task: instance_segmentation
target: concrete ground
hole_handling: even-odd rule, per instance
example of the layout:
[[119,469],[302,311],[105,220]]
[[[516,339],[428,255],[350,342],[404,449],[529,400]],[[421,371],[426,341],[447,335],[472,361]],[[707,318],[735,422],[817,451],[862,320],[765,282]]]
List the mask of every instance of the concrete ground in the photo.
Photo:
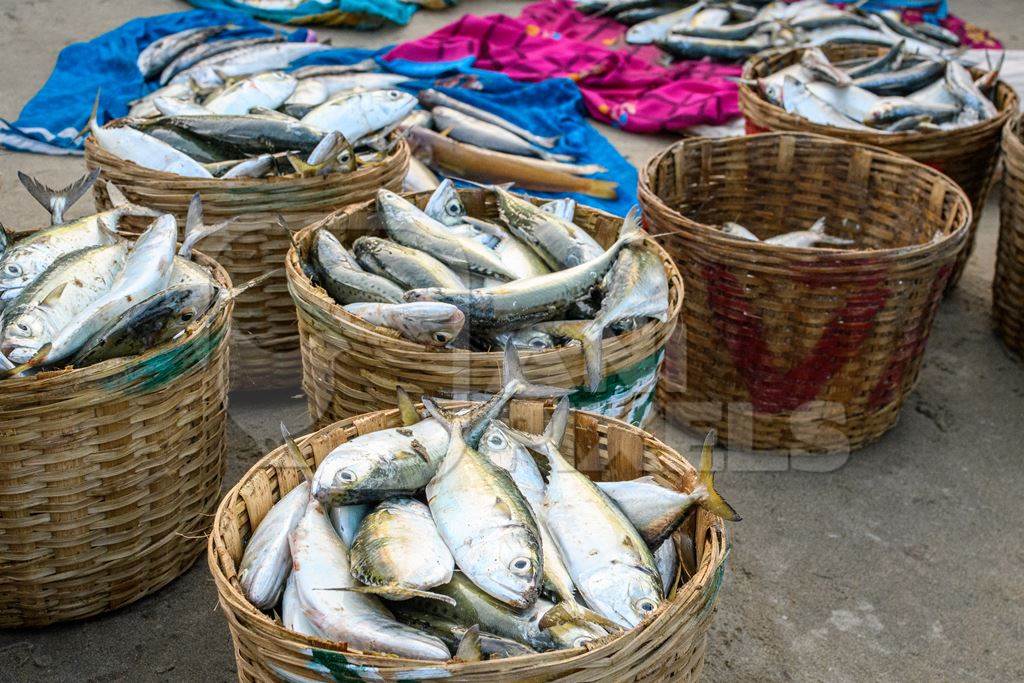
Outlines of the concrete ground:
[[[718,484],[745,519],[733,527],[733,549],[707,656],[707,680],[1019,680],[1024,678],[1024,628],[1023,529],[1024,449],[1024,369],[1007,355],[989,329],[990,285],[993,275],[998,206],[988,205],[973,259],[959,290],[942,304],[916,393],[908,400],[899,425],[880,442],[855,454],[845,466],[828,474],[794,471],[786,460],[729,455]],[[159,593],[115,613],[82,622],[40,630],[0,632],[0,681],[232,681],[235,673],[231,642],[203,559],[189,573]],[[27,1],[0,1],[1,116],[11,119],[47,76],[61,47],[113,28],[131,17],[185,9],[184,2],[151,0]],[[304,401],[289,394],[278,396],[236,395],[232,396],[228,486],[234,482],[265,452],[278,444],[275,425],[282,419],[297,431],[306,423]],[[0,175],[5,198],[0,221],[25,228],[43,222],[43,213],[18,186],[14,171],[24,170],[56,184],[81,174],[82,159],[0,153]],[[325,30],[337,43],[373,46],[423,35],[467,11],[517,13],[520,3],[468,0],[458,10],[418,14],[410,26],[368,35]],[[953,1],[954,9],[994,31],[1011,47],[1024,48],[1024,28],[1018,0],[992,0],[982,3]],[[643,138],[608,130],[609,136],[634,163],[641,163],[671,139]],[[694,439],[660,423],[654,428],[679,449],[693,448]]]

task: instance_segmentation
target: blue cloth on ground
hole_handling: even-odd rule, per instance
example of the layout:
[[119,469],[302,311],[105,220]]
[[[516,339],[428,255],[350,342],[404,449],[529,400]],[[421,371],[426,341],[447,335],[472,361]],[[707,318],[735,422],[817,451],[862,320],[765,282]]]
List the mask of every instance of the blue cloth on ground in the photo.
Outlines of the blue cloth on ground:
[[[863,9],[870,11],[895,10],[922,10],[925,21],[936,24],[948,16],[948,0],[869,0],[863,5]],[[850,5],[850,0],[829,0],[836,4],[842,3]]]
[[[242,36],[270,35],[272,30],[239,13],[196,10],[145,19],[137,19],[89,42],[72,45],[63,50],[50,78],[39,93],[25,106],[18,120],[12,124],[0,121],[0,144],[11,149],[51,154],[80,154],[82,141],[77,134],[86,125],[97,88],[101,90],[100,122],[126,115],[129,103],[157,88],[157,83],[144,81],[136,66],[137,56],[149,43],[165,35],[197,26],[230,23],[238,25]],[[537,83],[518,82],[502,74],[473,68],[471,59],[444,63],[425,63],[382,59],[391,47],[375,50],[339,48],[313,54],[294,62],[292,68],[308,65],[349,64],[373,57],[384,69],[415,79],[401,86],[412,94],[432,86],[451,96],[496,113],[525,128],[543,136],[562,136],[554,151],[574,155],[580,163],[597,163],[608,170],[596,177],[619,182],[619,199],[603,200],[576,194],[576,200],[623,216],[636,201],[637,172],[587,120],[578,88],[569,79],[554,79]],[[301,29],[292,34],[294,40],[305,40],[308,31]],[[538,192],[530,192],[539,196],[556,196]]]
[[[23,108],[17,120],[13,123],[0,119],[0,145],[10,149],[58,155],[81,154],[82,141],[78,133],[86,126],[97,91],[102,92],[98,119],[101,123],[127,114],[130,102],[159,87],[155,82],[146,82],[137,67],[136,60],[143,49],[152,42],[164,36],[195,27],[231,24],[239,27],[221,36],[225,38],[247,38],[273,35],[274,30],[239,12],[191,10],[183,12],[133,20],[88,42],[72,44],[61,51],[53,71],[44,86]],[[299,28],[289,39],[304,41],[310,32]]]
[[294,8],[288,9],[269,9],[252,6],[238,0],[187,0],[193,5],[204,8],[237,10],[246,12],[257,18],[278,23],[297,24],[315,24],[345,26],[369,29],[379,27],[385,20],[400,25],[406,25],[417,8],[417,4],[395,0],[306,0]]

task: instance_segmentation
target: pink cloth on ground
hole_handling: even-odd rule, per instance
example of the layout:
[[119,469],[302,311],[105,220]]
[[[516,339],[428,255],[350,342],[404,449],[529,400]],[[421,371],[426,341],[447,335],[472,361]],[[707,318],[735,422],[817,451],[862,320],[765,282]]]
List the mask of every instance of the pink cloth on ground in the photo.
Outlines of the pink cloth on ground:
[[519,19],[500,15],[483,17],[468,15],[424,38],[397,46],[385,58],[435,62],[459,60],[473,55],[476,68],[499,71],[517,80],[535,81],[564,76],[577,82],[587,109],[594,118],[633,132],[679,131],[697,124],[721,124],[739,115],[736,84],[726,78],[740,75],[740,66],[715,64],[708,61],[682,62],[668,67],[655,63],[662,57],[658,48],[629,46],[621,38],[627,28],[609,19],[584,15],[574,10],[568,0],[554,0],[527,6]]

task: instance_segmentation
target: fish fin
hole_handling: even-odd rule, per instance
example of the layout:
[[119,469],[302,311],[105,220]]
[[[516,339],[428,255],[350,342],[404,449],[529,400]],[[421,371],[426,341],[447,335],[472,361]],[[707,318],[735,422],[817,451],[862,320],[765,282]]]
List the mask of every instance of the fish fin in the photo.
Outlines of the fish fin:
[[728,521],[740,521],[741,519],[732,506],[721,497],[714,486],[713,457],[713,452],[717,437],[717,432],[713,428],[708,434],[703,444],[699,474],[699,480],[706,489],[707,496],[699,502],[700,506],[711,513],[719,516]]
[[[28,370],[39,366],[43,364],[52,349],[52,343],[46,343],[27,361],[22,364],[14,366],[0,372],[0,378],[7,378],[16,376]],[[9,365],[10,363],[9,359],[5,359]]]
[[493,223],[471,216],[465,216],[465,222],[484,233],[490,236],[504,239],[508,237],[508,233],[499,226]]
[[827,222],[825,217],[820,217],[808,230],[818,235],[824,235],[827,226]]
[[312,482],[314,477],[314,473],[312,469],[306,461],[297,444],[292,437],[285,424],[282,421],[280,425],[282,436],[286,444],[288,453],[292,456],[298,469],[302,472],[305,478],[308,482]]
[[18,170],[18,178],[29,193],[38,202],[51,213],[51,225],[63,223],[64,212],[80,199],[89,188],[94,184],[100,173],[100,169],[96,168],[60,190],[55,190],[46,186],[33,177]]
[[483,654],[481,650],[480,637],[480,629],[478,624],[475,624],[467,629],[459,643],[456,651],[454,655],[454,659],[465,662],[478,662],[483,660]]
[[290,154],[286,157],[298,174],[305,176],[314,174],[318,169],[309,165],[306,161],[295,155]]
[[624,220],[619,232],[618,239],[620,241],[627,240],[627,246],[641,243],[646,236],[642,226],[642,213],[639,206],[634,205],[630,210]]
[[241,216],[233,216],[225,220],[208,226],[202,225],[197,229],[191,232],[186,231],[186,236],[178,252],[178,255],[186,258],[190,258],[193,249],[197,243],[235,223],[241,219]]
[[568,395],[572,390],[563,388],[531,383],[525,376],[517,349],[510,343],[504,350],[503,373],[503,381],[506,388],[511,385],[515,396],[522,398],[556,398]]
[[98,112],[100,104],[101,89],[97,87],[97,90],[90,116],[87,123],[79,132],[80,137],[90,132],[94,134],[99,129],[98,118]]
[[413,589],[397,585],[365,585],[361,586],[329,588],[319,589],[326,590],[343,591],[374,595],[385,597],[392,596],[397,596],[404,599],[419,598],[435,600],[454,606],[458,603],[449,596],[429,591]]
[[411,398],[407,391],[401,386],[396,386],[397,403],[403,425],[407,427],[414,425],[420,422],[421,418],[413,403]]
[[229,299],[234,299],[246,291],[261,284],[273,276],[280,273],[283,270],[279,268],[270,271],[254,278],[239,286],[231,288],[229,296]]
[[187,241],[190,234],[194,231],[202,227],[204,220],[202,201],[200,193],[197,190],[193,195],[190,201],[187,212],[185,230],[185,240]]
[[603,367],[602,344],[605,327],[596,320],[586,320],[584,321],[559,321],[552,323],[540,323],[537,328],[555,335],[579,341],[582,346],[585,364],[585,380],[588,391],[596,391],[603,378]]
[[430,415],[450,433],[455,430],[456,426],[464,422],[464,417],[459,415],[441,406],[428,396],[422,396],[421,400],[424,406]]
[[538,625],[542,629],[546,629],[563,624],[583,624],[587,623],[597,625],[615,632],[621,631],[622,627],[615,622],[604,617],[574,601],[563,600],[545,613]]
[[544,438],[557,447],[562,443],[566,432],[571,411],[570,401],[567,397],[563,397],[557,406],[543,433]]

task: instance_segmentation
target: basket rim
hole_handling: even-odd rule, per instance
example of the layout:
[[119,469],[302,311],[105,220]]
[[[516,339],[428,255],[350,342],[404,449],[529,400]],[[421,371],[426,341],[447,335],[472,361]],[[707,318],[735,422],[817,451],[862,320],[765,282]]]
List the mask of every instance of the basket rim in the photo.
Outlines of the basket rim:
[[[213,186],[223,190],[255,190],[266,189],[274,185],[298,184],[302,181],[314,181],[325,184],[347,180],[358,180],[380,168],[390,167],[398,159],[409,154],[408,142],[395,131],[391,136],[398,136],[398,141],[381,161],[356,169],[350,173],[335,172],[320,176],[305,177],[298,173],[268,176],[260,178],[192,178],[145,167],[112,154],[100,146],[92,135],[87,137],[84,144],[84,149],[86,156],[109,165],[113,163],[121,164],[127,172],[173,183],[181,187],[174,189],[200,189],[204,186]],[[127,124],[130,119],[126,116],[106,123],[103,127],[120,127]]]
[[[88,380],[96,380],[127,372],[132,368],[143,364],[156,356],[192,343],[198,337],[214,327],[218,320],[222,321],[221,326],[228,328],[235,301],[229,297],[226,301],[217,300],[200,318],[187,328],[187,333],[179,338],[152,348],[139,355],[115,358],[81,368],[67,367],[43,371],[27,377],[16,377],[0,380],[0,390],[6,388],[31,389],[33,384],[53,382],[58,386],[36,387],[45,390],[59,389],[59,384],[65,381],[78,382]],[[193,258],[207,269],[220,286],[230,291],[233,285],[227,272],[220,263],[198,250],[192,250]]]
[[[732,138],[715,138],[697,137],[683,138],[653,156],[640,170],[639,186],[641,203],[649,203],[688,229],[697,231],[702,239],[708,238],[717,245],[732,249],[745,249],[755,253],[782,255],[820,256],[822,260],[855,262],[865,259],[902,259],[928,253],[945,247],[953,240],[967,240],[974,214],[972,205],[964,190],[953,180],[939,171],[902,154],[880,147],[813,133],[790,131],[778,131]],[[712,226],[689,217],[668,205],[654,189],[652,179],[660,162],[680,148],[699,144],[717,146],[737,143],[751,145],[764,139],[801,138],[820,145],[853,150],[864,149],[921,173],[932,175],[936,182],[945,182],[948,190],[956,195],[964,210],[964,220],[951,232],[945,234],[941,240],[908,246],[867,249],[799,247],[770,244],[730,238]],[[685,234],[685,229],[677,225],[667,226],[676,235]]]
[[[706,586],[694,578],[704,570],[711,576],[723,569],[731,549],[731,539],[723,519],[699,508],[695,512],[708,518],[707,533],[716,532],[721,540],[721,551],[714,558],[710,552],[704,552],[698,562],[693,576],[683,584],[677,585],[674,598],[666,600],[656,613],[633,628],[598,639],[593,647],[584,646],[479,662],[456,662],[450,659],[444,662],[403,658],[388,654],[359,650],[340,650],[337,643],[307,636],[290,630],[279,624],[249,602],[239,589],[225,576],[218,559],[228,552],[220,530],[229,512],[229,506],[240,498],[241,488],[258,472],[286,454],[287,444],[274,449],[259,459],[224,495],[216,509],[207,545],[207,561],[216,586],[221,607],[226,612],[233,608],[227,604],[226,598],[231,598],[271,629],[275,638],[280,641],[290,640],[304,648],[315,648],[354,654],[378,664],[400,667],[417,667],[432,668],[458,666],[460,672],[471,672],[475,668],[500,662],[522,662],[530,658],[569,659],[581,654],[604,650],[614,645],[622,638],[637,636],[665,620],[669,605],[681,605],[693,599]],[[574,419],[579,415],[632,432],[651,442],[644,447],[645,453],[653,446],[676,456],[681,466],[694,475],[696,470],[685,457],[651,433],[620,419],[574,408],[570,411]],[[400,416],[400,409],[392,408],[367,413],[337,421],[295,439],[300,448],[320,435],[366,422],[383,425]],[[443,401],[444,406],[455,409],[476,405],[476,401]],[[422,402],[416,407],[422,410]]]
[[[995,117],[978,123],[948,131],[881,133],[835,128],[812,123],[806,119],[787,112],[783,108],[764,99],[748,81],[754,80],[754,69],[775,60],[780,61],[790,56],[802,54],[808,47],[796,47],[763,51],[753,56],[744,63],[738,89],[741,113],[750,121],[749,110],[744,104],[748,101],[792,125],[810,127],[814,133],[823,134],[825,130],[833,131],[830,136],[867,145],[884,147],[893,144],[917,142],[930,143],[952,138],[968,137],[974,134],[1001,129],[1020,107],[1019,95],[1011,85],[1002,79],[997,80],[995,93],[1003,92],[1003,105]],[[834,48],[872,48],[885,49],[875,45],[859,43],[830,46]]]
[[[470,358],[491,360],[500,365],[504,354],[500,351],[481,352],[462,349],[437,348],[382,333],[379,328],[346,311],[320,287],[313,284],[303,271],[295,247],[317,230],[340,221],[348,220],[351,215],[372,209],[376,200],[372,199],[361,203],[344,207],[309,225],[298,232],[287,254],[285,263],[289,290],[300,308],[306,303],[329,315],[331,324],[337,329],[345,327],[354,328],[371,335],[379,342],[393,345],[396,349],[414,352],[441,353],[452,359]],[[668,252],[651,237],[647,237],[644,244],[653,249],[666,268],[668,278],[670,307],[667,322],[652,320],[640,327],[604,340],[602,346],[614,341],[628,347],[635,339],[651,334],[656,335],[663,330],[674,330],[685,296],[683,277]],[[569,353],[582,356],[582,348],[574,344],[539,351],[531,350],[520,350],[520,355],[524,360],[530,358],[546,359]],[[610,213],[581,203],[576,210],[585,209],[610,218],[619,218]],[[489,190],[460,188],[458,193],[485,193]],[[400,194],[404,199],[429,194],[429,192]],[[294,283],[302,283],[307,292],[297,292]],[[531,195],[519,195],[533,202],[543,201]],[[304,302],[308,292],[313,300]],[[673,303],[673,290],[679,294]]]

